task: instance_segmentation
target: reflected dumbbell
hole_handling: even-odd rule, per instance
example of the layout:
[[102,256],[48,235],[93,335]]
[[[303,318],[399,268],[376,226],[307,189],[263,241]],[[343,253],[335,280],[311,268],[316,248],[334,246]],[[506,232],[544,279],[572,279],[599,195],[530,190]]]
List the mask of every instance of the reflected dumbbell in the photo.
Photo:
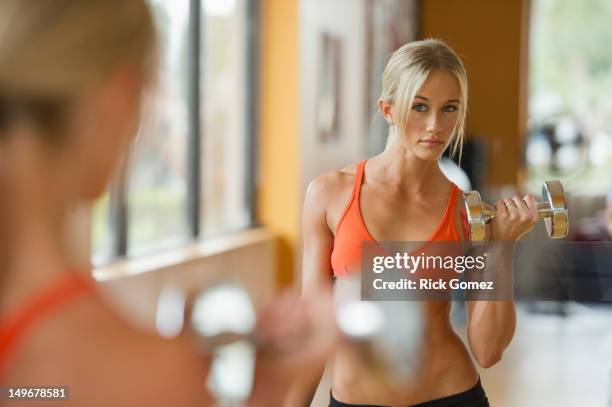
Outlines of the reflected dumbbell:
[[372,375],[382,379],[391,386],[401,389],[409,380],[413,379],[419,362],[418,355],[422,342],[424,329],[423,325],[421,305],[417,302],[411,301],[382,301],[378,302],[354,300],[341,305],[338,310],[337,317],[339,329],[347,343],[354,349],[357,356]]
[[[539,217],[544,219],[547,233],[552,238],[562,238],[567,236],[569,226],[567,205],[563,188],[561,182],[557,180],[543,182],[542,191],[542,202],[538,203],[538,209]],[[491,221],[496,215],[496,211],[483,209],[481,197],[478,191],[468,191],[463,194],[470,234],[471,241],[485,241],[485,225]]]
[[[257,331],[258,316],[247,289],[231,284],[221,284],[205,290],[190,302],[181,291],[171,286],[162,289],[157,308],[157,330],[164,336],[171,337],[180,334],[185,321],[190,324],[200,354],[213,358],[206,386],[221,406],[242,406],[251,394],[254,379],[256,352],[278,355],[299,352],[307,341],[311,340],[318,334],[312,331],[313,326],[300,327],[299,332],[283,333],[281,338],[270,339]],[[357,352],[357,356],[372,373],[384,379],[391,385],[401,386],[407,379],[411,378],[416,368],[416,355],[421,342],[423,330],[422,313],[418,302],[371,302],[351,301],[338,308],[336,320],[340,331],[345,339]]]
[[240,286],[229,284],[220,284],[204,291],[189,302],[183,291],[171,285],[163,287],[157,304],[156,321],[157,331],[164,337],[177,337],[184,328],[185,319],[190,325],[199,353],[211,358],[211,367],[208,377],[207,388],[216,399],[220,406],[241,406],[250,395],[254,377],[256,350],[262,341],[254,334],[257,319],[255,308],[247,291]]
[[239,285],[222,283],[205,290],[189,301],[182,292],[171,286],[165,287],[160,294],[157,309],[157,330],[163,336],[170,337],[177,336],[181,331],[186,320],[199,354],[211,358],[211,366],[207,380],[207,388],[220,406],[242,406],[250,396],[254,381],[255,366],[257,351],[267,355],[282,356],[297,352],[313,337],[308,324],[294,323],[290,329],[270,337],[270,332],[258,330],[258,317],[255,307],[247,290]]
[[255,308],[247,291],[241,287],[227,284],[223,284],[210,289],[199,295],[194,301],[191,313],[191,325],[193,330],[197,335],[197,343],[202,353],[212,355],[211,367],[208,378],[207,387],[217,400],[221,406],[242,405],[250,395],[254,379],[256,351],[260,341],[254,334],[257,320]]

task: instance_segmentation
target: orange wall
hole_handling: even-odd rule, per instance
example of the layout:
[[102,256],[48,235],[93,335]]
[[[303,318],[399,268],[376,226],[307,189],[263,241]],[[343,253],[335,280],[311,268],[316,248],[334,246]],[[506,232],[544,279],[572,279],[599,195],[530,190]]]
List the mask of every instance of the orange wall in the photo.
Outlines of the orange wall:
[[433,37],[443,39],[460,55],[467,70],[469,83],[469,109],[466,134],[470,136],[482,136],[486,138],[488,149],[488,183],[493,186],[507,183],[516,184],[519,179],[522,147],[522,141],[525,135],[526,95],[527,18],[528,0],[421,0],[421,38]]
[[260,113],[257,196],[257,213],[259,221],[279,237],[278,248],[278,282],[283,285],[292,281],[295,252],[299,240],[300,194],[301,185],[299,151],[298,38],[298,0],[262,0],[260,4],[261,10],[260,98],[259,105]]

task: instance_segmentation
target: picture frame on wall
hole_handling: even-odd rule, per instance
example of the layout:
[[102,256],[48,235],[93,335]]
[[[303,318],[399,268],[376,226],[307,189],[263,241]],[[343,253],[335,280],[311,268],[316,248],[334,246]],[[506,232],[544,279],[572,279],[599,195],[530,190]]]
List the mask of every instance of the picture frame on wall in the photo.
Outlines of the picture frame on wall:
[[340,137],[340,120],[339,116],[340,112],[341,88],[340,80],[342,53],[342,43],[340,38],[327,32],[321,32],[319,39],[319,52],[320,54],[318,72],[319,76],[316,103],[316,126],[319,140],[323,143],[337,142]]

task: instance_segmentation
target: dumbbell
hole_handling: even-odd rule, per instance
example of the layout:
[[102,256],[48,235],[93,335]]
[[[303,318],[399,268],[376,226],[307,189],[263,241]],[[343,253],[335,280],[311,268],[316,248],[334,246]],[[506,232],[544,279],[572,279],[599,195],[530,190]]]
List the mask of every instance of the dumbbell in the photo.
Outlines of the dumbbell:
[[163,288],[158,301],[156,323],[158,332],[163,336],[170,337],[177,336],[183,329],[185,324],[191,335],[195,348],[200,355],[210,358],[211,365],[207,380],[206,387],[215,398],[219,407],[243,406],[251,393],[254,381],[256,357],[258,352],[276,357],[299,353],[308,341],[322,339],[314,337],[322,332],[314,332],[307,321],[298,322],[289,330],[270,338],[269,332],[262,332],[258,327],[259,317],[249,291],[243,286],[228,282],[220,282],[189,298],[178,289],[171,286]]
[[[556,180],[543,182],[542,191],[542,202],[538,203],[538,211],[539,217],[544,219],[547,233],[552,238],[562,238],[567,236],[569,227],[568,210],[563,187],[560,181]],[[496,215],[496,211],[483,209],[481,197],[478,191],[468,191],[463,194],[470,234],[471,241],[485,241],[485,225],[491,221]]]
[[207,387],[217,400],[220,406],[242,406],[251,392],[254,379],[256,353],[261,341],[255,333],[257,318],[255,307],[247,290],[237,285],[224,283],[206,290],[195,299],[191,312],[191,326],[196,335],[196,344],[200,349],[200,353],[212,355],[212,361],[207,383]]
[[407,382],[414,379],[420,361],[418,356],[423,340],[424,328],[423,315],[420,303],[413,301],[369,301],[351,300],[339,306],[336,317],[338,324],[339,330],[349,348],[353,350],[356,357],[370,374],[382,380],[392,387],[401,390]]
[[[156,320],[158,332],[169,337],[178,335],[186,321],[195,335],[194,340],[199,353],[212,358],[211,370],[208,377],[207,388],[215,397],[220,406],[241,406],[251,393],[254,377],[256,353],[260,351],[276,354],[299,352],[305,343],[317,333],[308,332],[283,338],[280,342],[271,343],[256,331],[257,314],[248,291],[240,285],[221,283],[202,292],[191,301],[176,287],[169,286],[163,289],[158,302]],[[416,368],[417,354],[422,338],[423,328],[422,313],[417,302],[370,302],[354,300],[339,307],[336,313],[336,321],[339,331],[369,371],[392,385],[400,385],[412,376]]]
[[254,377],[256,352],[262,341],[254,332],[257,320],[256,311],[249,294],[242,286],[226,283],[222,283],[209,288],[189,300],[183,291],[171,285],[164,287],[161,291],[157,306],[156,325],[158,333],[165,337],[177,337],[187,323],[198,352],[204,356],[211,358],[211,367],[207,380],[207,388],[216,399],[219,406],[241,406],[251,393]]

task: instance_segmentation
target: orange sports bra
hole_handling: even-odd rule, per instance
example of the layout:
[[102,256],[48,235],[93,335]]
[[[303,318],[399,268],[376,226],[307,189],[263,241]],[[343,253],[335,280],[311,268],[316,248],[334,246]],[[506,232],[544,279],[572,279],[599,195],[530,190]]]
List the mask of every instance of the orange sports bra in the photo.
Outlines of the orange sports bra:
[[50,286],[35,295],[23,306],[11,315],[0,316],[0,384],[6,372],[11,358],[20,342],[36,323],[65,306],[72,300],[83,294],[95,292],[93,282],[76,272],[69,272]]
[[[332,273],[337,277],[347,276],[350,271],[359,270],[355,267],[360,263],[361,247],[361,242],[376,242],[368,231],[361,215],[360,204],[360,193],[366,160],[359,162],[357,167],[350,199],[338,222],[334,236],[334,243],[331,258]],[[454,224],[453,215],[459,189],[453,182],[448,202],[443,217],[427,241],[461,241]],[[466,223],[463,215],[462,222]]]

